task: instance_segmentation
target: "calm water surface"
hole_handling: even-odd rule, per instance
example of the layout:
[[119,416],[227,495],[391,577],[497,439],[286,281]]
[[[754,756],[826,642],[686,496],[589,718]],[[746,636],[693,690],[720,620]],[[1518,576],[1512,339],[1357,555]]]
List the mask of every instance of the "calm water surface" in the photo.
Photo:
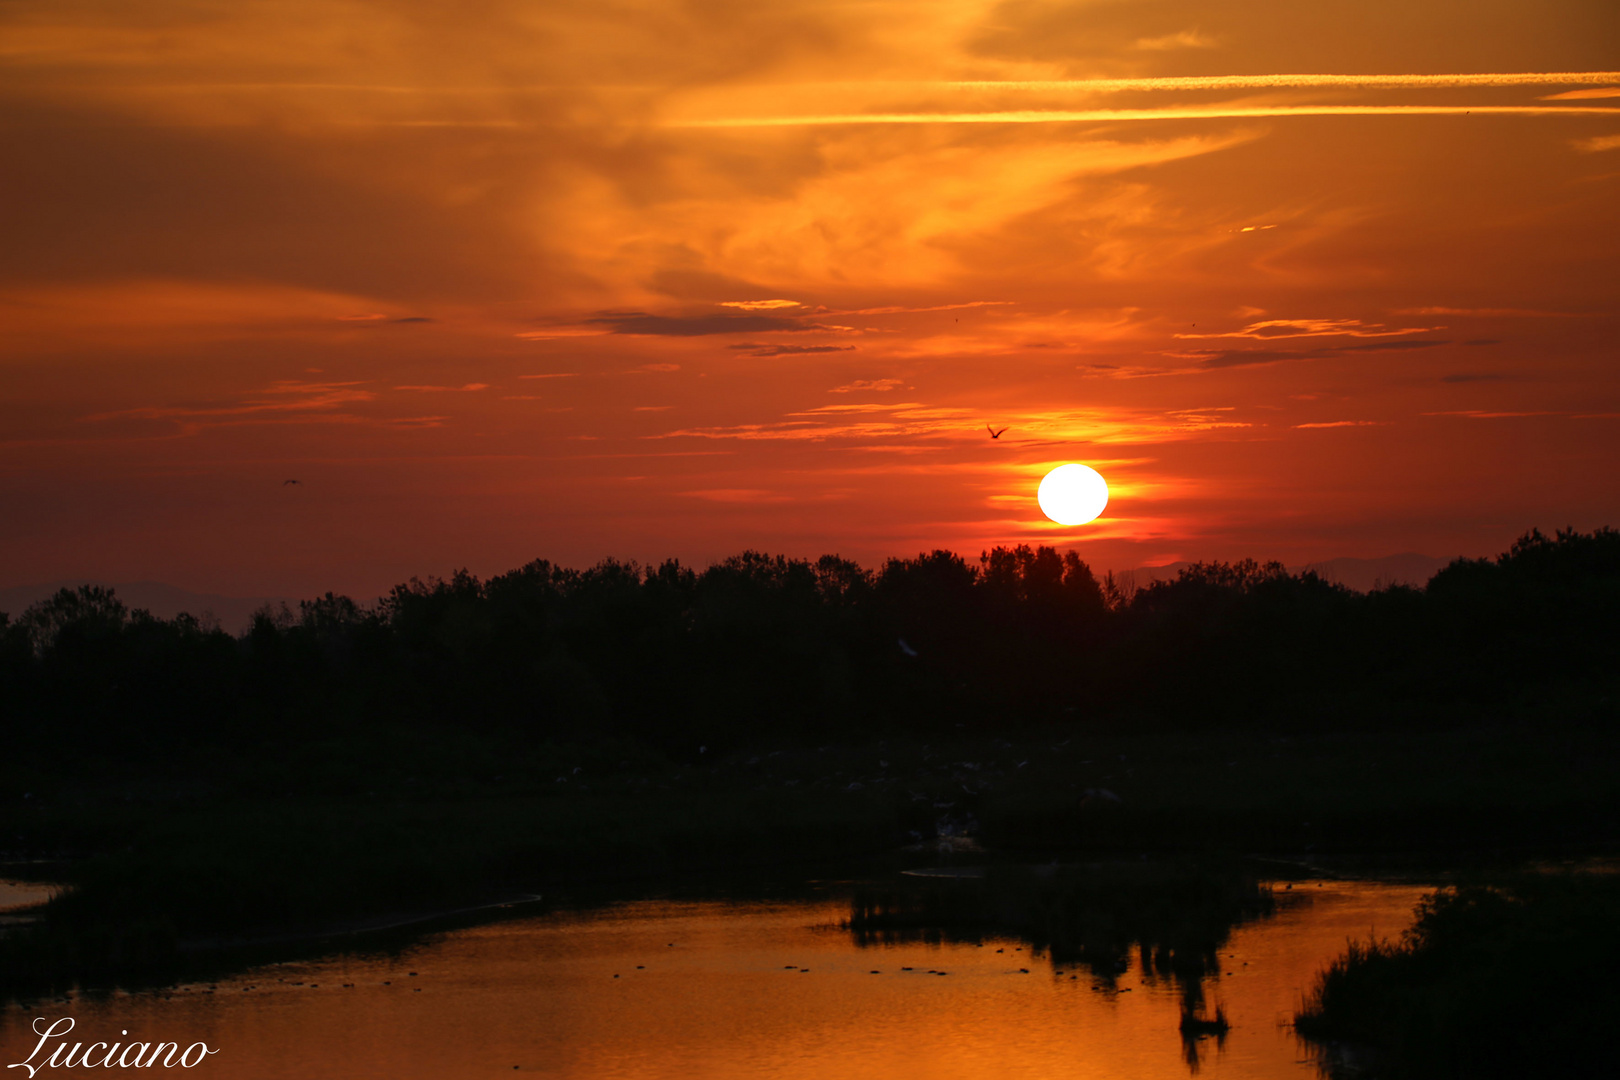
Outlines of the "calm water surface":
[[[1191,1071],[1179,1029],[1179,993],[1167,980],[1143,976],[1137,959],[1109,991],[1084,969],[1057,971],[1013,938],[972,944],[858,946],[839,924],[849,916],[848,898],[829,891],[825,900],[780,904],[634,902],[587,914],[550,914],[448,932],[395,956],[346,956],[259,968],[225,982],[42,1004],[0,1012],[0,1066],[25,1059],[37,1040],[28,1029],[34,1017],[75,1017],[72,1040],[205,1042],[220,1052],[184,1075],[269,1080],[380,1077],[446,1080],[523,1074],[598,1080],[927,1077],[931,1080],[1080,1077],[1096,1080],[1183,1080]],[[1409,924],[1420,886],[1306,881],[1283,893],[1276,916],[1238,928],[1221,952],[1223,973],[1205,983],[1210,1004],[1223,1004],[1233,1027],[1223,1044],[1199,1040],[1197,1074],[1213,1078],[1314,1077],[1308,1050],[1284,1027],[1317,970],[1354,937],[1395,936]]]

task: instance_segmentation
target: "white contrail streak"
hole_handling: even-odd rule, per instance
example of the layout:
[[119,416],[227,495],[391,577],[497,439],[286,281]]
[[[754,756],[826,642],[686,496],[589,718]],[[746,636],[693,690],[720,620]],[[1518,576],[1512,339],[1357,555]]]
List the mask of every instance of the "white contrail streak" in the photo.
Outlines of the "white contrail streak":
[[1558,115],[1620,116],[1620,107],[1574,106],[1324,105],[1299,106],[1230,106],[1071,110],[1026,110],[965,112],[843,114],[674,120],[663,125],[672,128],[727,128],[950,123],[1035,123],[1179,120],[1311,116],[1406,115],[1508,115],[1531,116]]

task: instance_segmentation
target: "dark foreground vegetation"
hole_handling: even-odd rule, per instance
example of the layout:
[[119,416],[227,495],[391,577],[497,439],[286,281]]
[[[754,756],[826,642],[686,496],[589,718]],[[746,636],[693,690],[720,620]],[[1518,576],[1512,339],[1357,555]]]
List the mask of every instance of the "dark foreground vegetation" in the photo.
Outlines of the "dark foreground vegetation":
[[1524,852],[1602,846],[1619,835],[1620,532],[1528,534],[1498,559],[1455,562],[1426,586],[1360,594],[1270,563],[1206,564],[1139,591],[1096,578],[1078,557],[1042,548],[996,549],[974,563],[943,551],[866,570],[834,557],[808,562],[747,553],[704,570],[607,562],[582,572],[538,562],[497,578],[410,582],[368,608],[334,595],[261,615],[243,636],[127,610],[106,590],[70,591],[0,623],[0,876],[46,875],[75,886],[33,925],[0,935],[0,994],[159,980],[232,941],[319,932],[535,891],[561,882],[858,856],[965,832],[1019,857],[1068,852]]
[[1378,940],[1355,944],[1327,970],[1297,1020],[1297,1030],[1313,1040],[1371,1049],[1374,1056],[1361,1062],[1383,1076],[1501,1078],[1605,1075],[1614,1071],[1614,1018],[1620,1014],[1620,920],[1620,879],[1611,874],[1521,876],[1508,884],[1455,886],[1429,895],[1418,908],[1416,924],[1399,943]]

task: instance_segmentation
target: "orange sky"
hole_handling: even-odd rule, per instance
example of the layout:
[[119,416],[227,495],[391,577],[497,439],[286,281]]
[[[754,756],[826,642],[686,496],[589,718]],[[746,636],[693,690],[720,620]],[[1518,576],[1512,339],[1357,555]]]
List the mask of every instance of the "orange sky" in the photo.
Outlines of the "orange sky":
[[[1099,568],[1198,558],[1488,554],[1531,526],[1620,524],[1620,303],[1620,9],[1609,0],[1434,0],[707,2],[7,0],[0,10],[0,586],[81,575],[239,594],[370,593],[413,574],[496,573],[538,556],[580,566],[604,556],[705,562],[746,548],[861,558],[1026,541],[1072,546]],[[1114,489],[1104,518],[1076,529],[1045,522],[1033,497],[1043,471],[1067,460],[1096,466]]]

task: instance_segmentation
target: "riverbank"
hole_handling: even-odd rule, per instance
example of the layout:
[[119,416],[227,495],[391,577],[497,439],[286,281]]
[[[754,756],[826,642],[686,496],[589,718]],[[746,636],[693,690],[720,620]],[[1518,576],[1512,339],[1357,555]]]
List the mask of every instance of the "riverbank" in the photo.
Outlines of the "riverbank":
[[299,936],[400,913],[449,910],[569,884],[846,860],[966,835],[996,852],[1022,859],[1179,853],[1264,854],[1296,859],[1458,856],[1506,865],[1529,856],[1604,850],[1620,835],[1620,779],[1603,766],[1620,748],[1606,728],[1541,725],[1442,731],[1371,730],[1290,737],[1270,732],[1083,731],[1049,728],[1007,739],[887,740],[862,745],[782,746],[710,761],[706,750],[682,762],[627,745],[520,747],[469,737],[335,743],[269,759],[175,760],[168,769],[123,773],[104,761],[90,777],[35,773],[31,798],[11,801],[0,824],[30,858],[59,857],[51,872],[73,888],[44,909],[41,921],[0,936],[0,993],[34,996],[77,985],[129,985],[163,981],[224,941]]

